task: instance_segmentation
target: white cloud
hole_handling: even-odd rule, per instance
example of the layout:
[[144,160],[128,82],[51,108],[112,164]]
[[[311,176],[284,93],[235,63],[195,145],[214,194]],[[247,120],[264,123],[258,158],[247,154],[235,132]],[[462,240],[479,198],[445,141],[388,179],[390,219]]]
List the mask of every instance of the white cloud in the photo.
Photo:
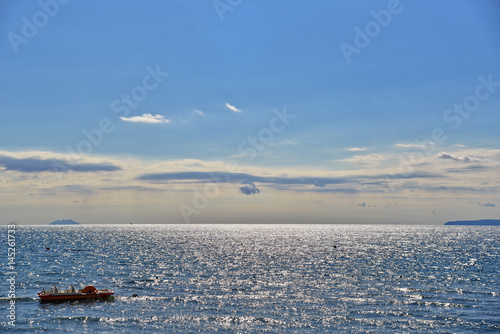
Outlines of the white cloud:
[[170,121],[163,116],[158,114],[154,115],[147,113],[146,113],[141,116],[125,117],[120,117],[120,119],[127,122],[142,123],[154,124],[165,123],[169,123]]
[[419,144],[410,143],[406,144],[396,144],[395,147],[402,148],[419,149],[425,149],[426,147],[426,145],[424,144]]
[[232,105],[228,103],[226,103],[225,106],[230,110],[234,112],[239,112],[237,113],[241,112],[241,110]]
[[196,109],[194,110],[193,111],[193,112],[199,115],[203,116],[206,114],[200,110]]
[[367,149],[365,148],[359,148],[355,147],[353,148],[349,148],[348,151],[353,152],[357,152],[364,151]]

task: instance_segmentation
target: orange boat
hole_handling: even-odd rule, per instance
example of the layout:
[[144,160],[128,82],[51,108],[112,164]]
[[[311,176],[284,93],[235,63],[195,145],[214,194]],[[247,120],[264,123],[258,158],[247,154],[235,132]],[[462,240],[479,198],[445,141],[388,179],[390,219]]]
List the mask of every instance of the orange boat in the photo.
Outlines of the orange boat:
[[90,285],[83,288],[84,289],[75,290],[71,284],[69,290],[59,290],[55,285],[53,290],[43,290],[40,292],[38,294],[42,302],[52,302],[65,301],[82,300],[86,300],[107,299],[115,293],[109,289],[103,289],[99,290],[94,287]]

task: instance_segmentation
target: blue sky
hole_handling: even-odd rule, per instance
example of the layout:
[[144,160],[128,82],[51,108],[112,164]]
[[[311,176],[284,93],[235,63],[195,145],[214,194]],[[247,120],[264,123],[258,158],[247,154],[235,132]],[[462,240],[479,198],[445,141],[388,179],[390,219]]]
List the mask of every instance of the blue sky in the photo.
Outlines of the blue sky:
[[2,220],[28,224],[47,223],[57,219],[71,218],[84,223],[232,223],[290,223],[411,223],[438,224],[457,219],[499,218],[500,208],[498,169],[500,165],[499,126],[500,120],[500,7],[497,1],[438,3],[427,1],[375,1],[356,3],[333,1],[305,2],[231,1],[38,1],[5,1],[0,4],[0,116],[0,175]]

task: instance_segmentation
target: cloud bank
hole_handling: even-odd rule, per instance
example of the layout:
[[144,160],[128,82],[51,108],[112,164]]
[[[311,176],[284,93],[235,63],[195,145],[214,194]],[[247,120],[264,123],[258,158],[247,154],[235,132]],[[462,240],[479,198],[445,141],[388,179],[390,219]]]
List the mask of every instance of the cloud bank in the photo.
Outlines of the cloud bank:
[[232,184],[239,183],[243,185],[239,190],[242,194],[255,194],[261,191],[254,185],[256,183],[284,191],[294,191],[298,192],[311,191],[319,193],[332,193],[353,194],[361,192],[376,193],[387,192],[389,187],[388,182],[395,182],[399,180],[444,178],[444,175],[421,172],[416,172],[411,175],[402,175],[398,174],[386,175],[355,175],[340,177],[293,177],[271,176],[261,176],[244,173],[210,172],[189,171],[187,172],[177,172],[144,174],[137,177],[136,180],[154,183],[211,183]]

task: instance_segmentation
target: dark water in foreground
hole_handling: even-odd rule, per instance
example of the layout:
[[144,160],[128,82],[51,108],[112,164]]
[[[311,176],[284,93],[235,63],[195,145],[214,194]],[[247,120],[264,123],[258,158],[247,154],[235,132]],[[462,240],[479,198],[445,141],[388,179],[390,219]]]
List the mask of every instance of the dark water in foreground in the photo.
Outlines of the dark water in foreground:
[[[77,333],[168,333],[213,332],[242,333],[251,332],[294,333],[405,333],[500,333],[500,227],[439,226],[277,225],[121,225],[116,226],[17,226],[16,231],[16,314],[15,327],[7,325],[9,277],[4,275],[0,285],[0,331],[27,333],[70,331]],[[86,303],[39,304],[36,294],[39,290],[55,284],[62,288],[72,284],[77,288],[90,284],[100,288],[112,288],[116,294],[115,301]],[[7,265],[7,226],[2,226],[1,270],[3,274],[10,271]]]

